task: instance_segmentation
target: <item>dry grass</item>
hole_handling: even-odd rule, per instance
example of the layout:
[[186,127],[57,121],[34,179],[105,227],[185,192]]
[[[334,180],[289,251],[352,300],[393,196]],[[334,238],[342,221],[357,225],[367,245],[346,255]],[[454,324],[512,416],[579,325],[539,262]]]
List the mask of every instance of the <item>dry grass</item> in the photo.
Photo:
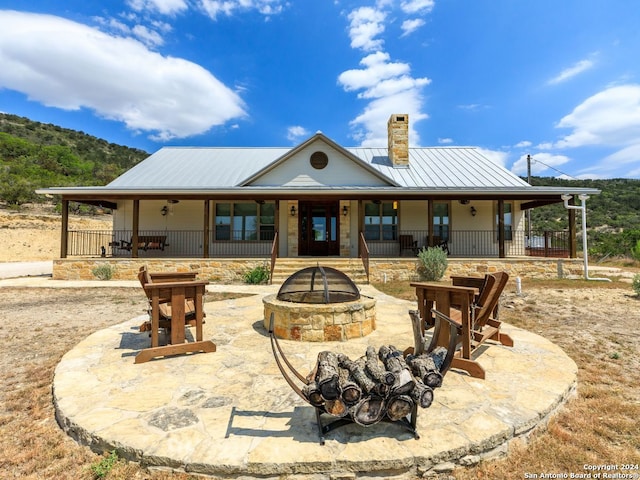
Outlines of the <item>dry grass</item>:
[[[506,459],[484,462],[474,468],[458,469],[451,475],[457,479],[505,479],[524,478],[524,473],[584,472],[582,464],[623,463],[640,463],[640,388],[640,335],[639,299],[634,296],[628,283],[616,282],[610,284],[583,281],[543,282],[525,281],[522,297],[509,290],[504,296],[502,314],[504,321],[543,335],[561,346],[579,366],[579,393],[550,423],[546,431],[536,432],[527,444],[515,445]],[[92,469],[104,459],[73,441],[62,432],[55,421],[51,390],[54,370],[63,354],[92,332],[124,321],[144,311],[147,299],[136,289],[30,289],[0,288],[0,301],[3,307],[0,317],[0,366],[3,387],[0,392],[0,478],[22,479],[96,479]],[[105,479],[183,480],[194,477],[178,473],[148,471],[137,465],[119,461]],[[413,299],[413,292],[406,282],[377,286],[388,294]]]

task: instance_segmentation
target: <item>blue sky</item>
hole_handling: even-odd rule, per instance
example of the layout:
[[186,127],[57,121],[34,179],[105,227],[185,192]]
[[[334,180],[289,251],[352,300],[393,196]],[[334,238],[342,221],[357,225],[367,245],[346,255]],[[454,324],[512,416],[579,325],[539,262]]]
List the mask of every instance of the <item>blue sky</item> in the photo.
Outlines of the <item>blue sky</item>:
[[409,113],[412,146],[477,146],[491,159],[520,175],[526,175],[526,155],[531,153],[533,175],[581,178],[640,178],[640,4],[634,0],[392,0],[366,1],[318,0],[133,0],[88,2],[84,0],[0,0],[0,111],[79,130],[113,142],[154,152],[164,145],[249,146],[293,146],[320,131],[343,146],[386,146],[386,121],[392,113]]

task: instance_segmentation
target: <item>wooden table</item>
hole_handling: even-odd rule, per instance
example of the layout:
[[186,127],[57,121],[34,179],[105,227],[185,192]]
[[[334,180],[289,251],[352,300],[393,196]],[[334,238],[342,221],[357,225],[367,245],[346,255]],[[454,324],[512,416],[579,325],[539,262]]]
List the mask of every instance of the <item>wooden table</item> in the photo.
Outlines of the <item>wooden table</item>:
[[[211,341],[203,341],[203,300],[206,286],[209,281],[185,281],[165,283],[152,283],[144,285],[145,290],[151,297],[151,347],[143,350],[135,357],[135,363],[142,363],[150,360],[155,357],[172,355],[191,352],[216,352],[216,345]],[[171,330],[170,343],[166,345],[159,345],[160,304],[161,299],[170,299],[171,305]],[[196,342],[187,342],[185,336],[185,298],[193,298],[195,306],[196,336]]]

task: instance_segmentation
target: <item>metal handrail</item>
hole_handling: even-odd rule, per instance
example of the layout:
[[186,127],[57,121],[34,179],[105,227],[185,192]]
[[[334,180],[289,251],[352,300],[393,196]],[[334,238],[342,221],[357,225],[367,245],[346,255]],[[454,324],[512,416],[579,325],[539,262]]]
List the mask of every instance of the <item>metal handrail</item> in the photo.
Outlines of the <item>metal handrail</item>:
[[369,283],[370,275],[369,264],[370,252],[363,232],[360,232],[359,237],[359,246],[360,256],[362,260],[367,279],[367,283]]
[[270,268],[269,284],[272,284],[273,274],[275,267],[276,262],[278,255],[278,231],[276,231],[274,237],[271,249]]

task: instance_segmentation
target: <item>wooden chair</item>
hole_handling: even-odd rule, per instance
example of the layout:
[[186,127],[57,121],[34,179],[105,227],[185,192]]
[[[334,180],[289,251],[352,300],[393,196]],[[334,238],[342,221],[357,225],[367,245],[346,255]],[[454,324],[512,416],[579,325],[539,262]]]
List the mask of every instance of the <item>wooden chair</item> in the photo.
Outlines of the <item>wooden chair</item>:
[[[191,281],[196,281],[197,272],[166,272],[150,273],[145,265],[139,268],[138,277],[140,283],[147,296],[149,303],[148,313],[151,319],[151,306],[152,296],[151,291],[144,287],[151,284]],[[170,298],[159,298],[159,328],[163,328],[169,334],[171,327],[172,310]],[[185,326],[196,326],[195,311],[195,303],[194,298],[186,298],[184,307],[185,315]],[[140,331],[151,331],[151,321],[149,320],[140,325]],[[207,316],[204,312],[202,316]]]
[[[415,349],[425,343],[424,331],[436,324],[436,318],[455,324],[460,335],[460,348],[456,353],[451,366],[467,371],[471,376],[485,379],[485,372],[481,365],[472,359],[472,355],[486,340],[494,340],[506,346],[513,346],[513,339],[500,331],[501,323],[494,315],[502,292],[509,278],[505,271],[492,274],[487,274],[484,279],[462,282],[481,286],[447,286],[424,283],[411,283],[416,289],[419,308],[418,312],[410,313],[413,325]],[[436,345],[447,346],[449,342],[448,332],[444,331],[434,332],[432,340]]]
[[[191,352],[216,352],[216,345],[210,341],[203,341],[203,323],[204,313],[203,308],[205,289],[208,282],[195,280],[195,273],[189,273],[149,274],[144,266],[139,271],[139,277],[145,292],[150,300],[150,307],[149,312],[151,318],[149,328],[151,339],[151,347],[142,350],[136,355],[135,363],[142,363],[159,356],[165,356]],[[195,325],[196,331],[196,341],[186,342],[185,325]],[[165,328],[170,334],[169,344],[159,345],[159,328]]]
[[412,256],[417,256],[419,248],[418,250],[417,242],[412,235],[404,234],[406,235],[399,235],[400,256],[403,256],[403,253],[408,250]]

